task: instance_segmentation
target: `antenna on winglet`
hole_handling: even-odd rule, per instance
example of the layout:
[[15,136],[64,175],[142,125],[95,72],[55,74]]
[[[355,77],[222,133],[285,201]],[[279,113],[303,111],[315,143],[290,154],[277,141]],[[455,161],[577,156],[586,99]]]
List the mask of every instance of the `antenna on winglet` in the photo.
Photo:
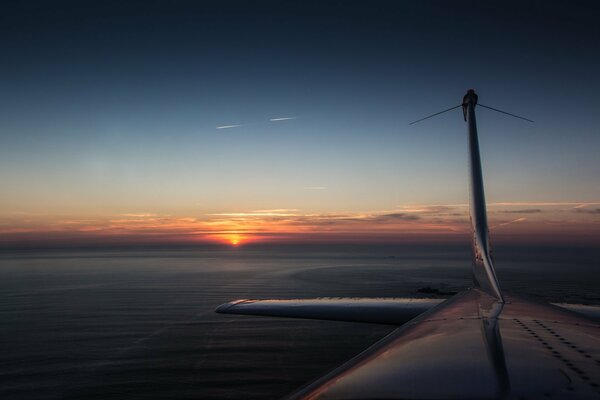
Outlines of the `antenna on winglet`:
[[433,117],[449,111],[453,110],[462,106],[462,104],[460,104],[456,106],[450,108],[433,114],[420,119],[409,123],[409,125],[413,125],[414,124]]
[[[453,110],[462,106],[465,120],[466,122],[467,120],[465,104],[461,104],[456,106],[455,106],[439,112],[430,115],[409,123],[408,125],[412,125],[417,123],[447,112]],[[484,105],[480,103],[477,103],[478,106],[492,110],[501,113],[520,119],[530,122],[534,123],[533,120],[504,111],[488,106]]]
[[523,117],[497,109],[492,107],[486,106],[480,103],[478,105],[485,108],[501,113],[517,118],[533,123],[534,121],[530,119]]

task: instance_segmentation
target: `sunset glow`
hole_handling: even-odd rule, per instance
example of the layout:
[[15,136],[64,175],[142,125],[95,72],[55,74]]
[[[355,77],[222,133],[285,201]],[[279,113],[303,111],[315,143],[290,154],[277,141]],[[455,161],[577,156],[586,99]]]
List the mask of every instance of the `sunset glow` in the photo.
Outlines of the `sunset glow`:
[[[160,215],[148,212],[127,213],[104,217],[58,217],[24,214],[7,215],[0,229],[0,245],[7,246],[27,240],[28,243],[67,243],[72,244],[119,243],[123,244],[150,243],[212,243],[236,247],[246,244],[264,243],[323,242],[469,242],[469,223],[468,208],[465,204],[431,205],[410,204],[390,210],[377,211],[328,213],[303,212],[297,209],[286,209],[224,212],[193,216]],[[520,241],[524,239],[551,242],[595,242],[600,236],[600,214],[597,203],[502,202],[489,204],[490,227],[495,241]]]

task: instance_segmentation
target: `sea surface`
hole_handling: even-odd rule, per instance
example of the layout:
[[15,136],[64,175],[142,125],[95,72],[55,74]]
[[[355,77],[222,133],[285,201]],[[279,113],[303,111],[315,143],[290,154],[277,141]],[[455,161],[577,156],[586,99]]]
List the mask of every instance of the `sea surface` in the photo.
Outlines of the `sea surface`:
[[[302,298],[332,296],[413,297],[441,296],[470,287],[470,254],[468,246],[432,246],[356,246],[320,247],[191,249],[187,248],[128,250],[39,250],[3,251],[0,255],[0,399],[278,399],[325,373],[392,331],[393,326],[214,314],[216,305],[238,298]],[[549,301],[600,304],[600,248],[553,248],[497,247],[494,255],[502,289]]]

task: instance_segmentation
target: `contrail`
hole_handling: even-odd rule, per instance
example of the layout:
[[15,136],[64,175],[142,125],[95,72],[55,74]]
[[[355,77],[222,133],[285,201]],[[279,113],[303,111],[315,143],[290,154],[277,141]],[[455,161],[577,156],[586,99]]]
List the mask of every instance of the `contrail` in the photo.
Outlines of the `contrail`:
[[280,117],[278,118],[272,118],[268,121],[272,122],[283,121],[289,120],[293,120],[297,118],[298,117]]
[[494,229],[499,227],[504,226],[515,223],[523,222],[524,221],[528,219],[526,218],[519,218],[514,220],[502,223],[500,223],[494,226],[490,227],[490,229]]
[[225,129],[234,128],[242,126],[241,124],[235,124],[233,125],[229,125],[217,126],[216,129]]

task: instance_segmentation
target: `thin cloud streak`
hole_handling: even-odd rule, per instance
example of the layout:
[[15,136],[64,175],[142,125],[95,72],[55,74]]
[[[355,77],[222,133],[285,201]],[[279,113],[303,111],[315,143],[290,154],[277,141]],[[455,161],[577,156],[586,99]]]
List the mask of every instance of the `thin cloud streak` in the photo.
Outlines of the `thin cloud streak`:
[[282,208],[280,209],[273,209],[261,210],[257,210],[251,211],[254,213],[282,213],[297,212],[301,210],[297,209],[288,209]]
[[297,117],[281,117],[277,118],[272,118],[268,120],[271,122],[275,122],[291,120],[297,119]]
[[307,187],[303,187],[303,189],[308,190],[326,190],[327,188],[323,186],[309,186]]
[[267,210],[262,211],[243,212],[235,213],[218,213],[208,214],[211,216],[215,216],[238,217],[256,217],[275,216],[279,216],[283,217],[288,216],[295,216],[296,214],[283,210],[284,211],[273,210],[271,211]]
[[498,211],[499,213],[510,214],[533,214],[540,213],[544,212],[538,208],[536,208],[534,209],[524,209],[510,210],[506,210]]
[[243,125],[241,124],[235,124],[231,125],[227,125],[217,126],[216,129],[228,129],[240,127]]
[[492,206],[577,206],[573,208],[579,208],[584,207],[590,205],[600,204],[600,203],[594,202],[589,203],[583,202],[499,202],[495,203],[491,203],[487,205]]
[[[572,208],[581,208],[586,207],[592,205],[600,205],[600,202],[540,202],[533,201],[529,202],[493,202],[487,203],[487,207],[509,206],[507,207],[516,206],[529,206],[533,207],[554,206],[575,206]],[[421,204],[417,205],[409,204],[401,204],[397,207],[465,207],[469,207],[469,203],[458,203],[456,204]]]
[[523,217],[511,221],[500,223],[494,226],[490,227],[490,229],[494,229],[500,227],[516,223],[524,222],[528,219]]

